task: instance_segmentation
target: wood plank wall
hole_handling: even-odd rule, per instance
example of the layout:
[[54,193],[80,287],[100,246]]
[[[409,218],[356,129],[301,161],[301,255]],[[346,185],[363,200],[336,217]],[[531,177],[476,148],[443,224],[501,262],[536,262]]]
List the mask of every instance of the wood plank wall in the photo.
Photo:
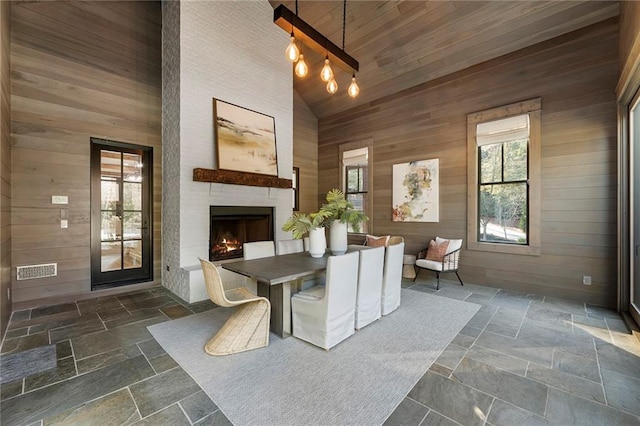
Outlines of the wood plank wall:
[[294,167],[299,167],[300,173],[299,211],[306,212],[312,212],[317,211],[318,207],[318,125],[316,117],[310,110],[296,91],[294,89],[293,140],[293,163]]
[[[12,10],[12,139],[12,266],[14,303],[67,295],[87,295],[90,291],[90,136],[154,147],[154,278],[160,283],[161,247],[160,229],[161,195],[161,2],[86,2],[36,2],[14,3]],[[58,277],[15,281],[15,266],[58,262]],[[68,195],[69,229],[60,229],[60,206],[51,205],[51,195]]]
[[4,335],[11,313],[11,303],[8,292],[11,287],[11,248],[12,244],[11,235],[11,170],[10,135],[11,129],[10,92],[10,63],[11,23],[11,2],[0,2],[0,284],[0,337]]
[[[637,85],[640,84],[640,2],[636,1],[620,1],[620,8],[619,54],[620,78],[618,85],[618,93],[620,97],[625,97],[625,103],[632,96],[635,91]],[[627,88],[631,83],[632,87],[628,89]]]
[[[500,287],[516,291],[566,298],[612,307],[616,304],[616,106],[614,93],[617,79],[617,17],[603,22],[369,103],[364,106],[319,120],[319,194],[338,185],[338,148],[340,144],[369,137],[373,139],[373,211],[375,234],[403,235],[406,240],[406,253],[413,253],[424,247],[432,237],[466,238],[467,178],[466,149],[466,114],[542,96],[542,256],[518,256],[463,250],[461,260],[460,274],[465,282]],[[391,221],[392,187],[392,164],[433,158],[440,159],[440,223],[395,223]],[[588,287],[582,285],[582,275],[591,275],[594,283]]]

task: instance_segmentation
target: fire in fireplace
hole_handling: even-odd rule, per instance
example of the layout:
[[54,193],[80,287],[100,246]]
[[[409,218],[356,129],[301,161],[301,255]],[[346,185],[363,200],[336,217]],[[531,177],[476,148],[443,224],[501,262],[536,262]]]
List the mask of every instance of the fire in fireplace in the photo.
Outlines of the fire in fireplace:
[[273,240],[273,208],[269,207],[220,206],[210,206],[210,242],[209,259],[213,261],[243,257],[242,243],[258,241]]

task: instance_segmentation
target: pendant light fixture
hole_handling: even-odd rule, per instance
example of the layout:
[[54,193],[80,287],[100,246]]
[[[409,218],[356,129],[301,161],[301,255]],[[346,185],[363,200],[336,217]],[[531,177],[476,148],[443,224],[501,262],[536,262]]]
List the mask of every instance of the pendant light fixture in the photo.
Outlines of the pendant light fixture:
[[290,43],[286,49],[285,54],[288,60],[293,63],[297,62],[299,59],[299,50],[295,42],[295,39],[293,30],[292,28],[291,34]]
[[304,77],[308,74],[309,69],[305,61],[304,60],[304,54],[300,53],[298,62],[297,63],[295,67],[295,74],[299,77],[303,78]]
[[326,88],[329,93],[331,94],[335,94],[336,93],[338,89],[338,85],[335,79],[333,77],[327,84]]
[[357,97],[359,93],[360,90],[358,85],[357,84],[355,76],[355,72],[353,72],[352,76],[352,80],[347,91],[349,96],[353,98]]
[[324,65],[322,69],[320,74],[321,80],[325,82],[329,82],[334,78],[334,74],[332,69],[331,68],[329,59],[327,54],[325,58]]
[[325,55],[324,65],[320,73],[321,80],[326,83],[326,89],[331,94],[335,94],[338,89],[338,85],[332,64],[336,64],[348,72],[352,73],[351,83],[348,87],[347,93],[351,97],[357,97],[360,90],[356,81],[355,73],[359,70],[359,62],[345,52],[346,8],[346,0],[343,1],[343,16],[342,49],[337,46],[304,21],[298,17],[298,1],[295,0],[295,14],[281,4],[274,11],[274,23],[291,34],[291,41],[285,52],[288,60],[295,64],[295,75],[302,78],[308,74],[309,68],[305,61],[304,56],[296,44],[296,34],[298,41],[311,47],[318,52]]

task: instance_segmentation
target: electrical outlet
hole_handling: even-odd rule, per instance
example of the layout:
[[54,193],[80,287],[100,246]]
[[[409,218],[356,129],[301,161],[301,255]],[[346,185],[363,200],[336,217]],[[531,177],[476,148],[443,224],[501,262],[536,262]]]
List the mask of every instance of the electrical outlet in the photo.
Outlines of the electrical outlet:
[[7,289],[8,300],[11,300],[11,290],[12,289],[8,288]]
[[68,204],[68,196],[56,195],[52,195],[52,204]]
[[170,271],[170,267],[168,264],[166,267],[166,271]]
[[591,276],[583,276],[583,285],[591,285],[592,281],[591,280]]

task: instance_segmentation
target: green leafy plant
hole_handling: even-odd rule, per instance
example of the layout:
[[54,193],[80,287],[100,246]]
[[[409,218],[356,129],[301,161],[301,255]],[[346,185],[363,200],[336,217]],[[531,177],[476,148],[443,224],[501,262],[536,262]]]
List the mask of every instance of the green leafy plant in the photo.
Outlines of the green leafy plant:
[[301,212],[295,212],[283,225],[282,229],[287,232],[292,232],[293,239],[298,239],[302,238],[312,230],[312,229],[327,226],[330,220],[330,212],[324,211],[317,211],[319,212],[309,214]]
[[285,223],[282,228],[284,231],[291,232],[293,237],[297,239],[305,236],[310,230],[314,228],[330,226],[333,221],[338,221],[349,224],[354,231],[358,232],[360,228],[360,224],[369,219],[364,213],[354,208],[353,204],[346,199],[344,193],[337,189],[333,189],[326,194],[326,203],[322,205],[318,212],[309,214],[298,212],[294,213]]
[[354,209],[353,204],[346,199],[344,193],[337,189],[333,189],[326,194],[327,203],[322,206],[320,210],[323,211],[323,210],[331,213],[331,221],[338,221],[349,224],[353,230],[353,231],[358,232],[360,228],[360,224],[369,218],[361,211]]

